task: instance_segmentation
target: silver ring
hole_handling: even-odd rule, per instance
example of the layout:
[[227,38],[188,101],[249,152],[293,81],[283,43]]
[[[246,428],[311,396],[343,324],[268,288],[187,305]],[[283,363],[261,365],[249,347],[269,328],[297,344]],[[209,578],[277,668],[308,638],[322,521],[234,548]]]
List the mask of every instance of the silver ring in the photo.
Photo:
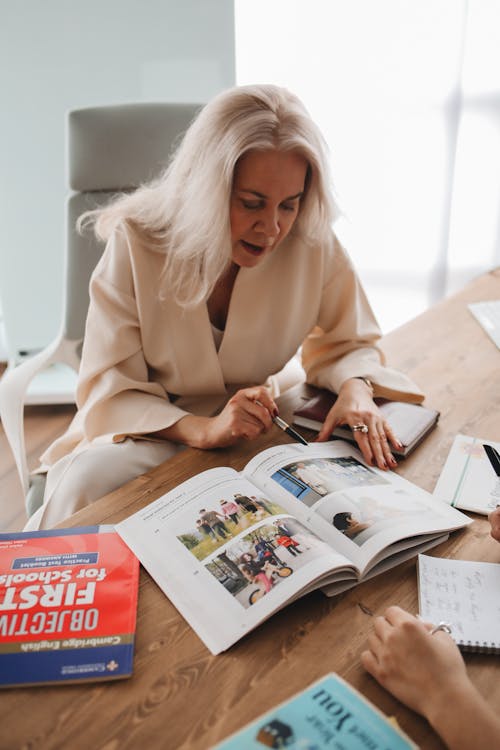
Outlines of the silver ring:
[[452,631],[451,625],[445,622],[441,622],[431,630],[430,633],[432,635],[440,631],[446,632],[447,634],[451,635]]
[[361,423],[355,425],[351,428],[353,432],[357,432],[358,431],[364,434],[367,434],[369,430],[367,425],[363,423]]

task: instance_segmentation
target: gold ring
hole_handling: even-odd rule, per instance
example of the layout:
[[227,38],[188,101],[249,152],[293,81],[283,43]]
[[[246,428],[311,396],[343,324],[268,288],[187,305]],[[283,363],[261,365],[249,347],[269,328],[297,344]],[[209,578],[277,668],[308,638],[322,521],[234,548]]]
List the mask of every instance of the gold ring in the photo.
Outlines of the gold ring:
[[364,433],[362,434],[367,434],[368,432],[368,427],[365,423],[361,423],[355,425],[351,428],[353,432],[357,432],[358,431]]

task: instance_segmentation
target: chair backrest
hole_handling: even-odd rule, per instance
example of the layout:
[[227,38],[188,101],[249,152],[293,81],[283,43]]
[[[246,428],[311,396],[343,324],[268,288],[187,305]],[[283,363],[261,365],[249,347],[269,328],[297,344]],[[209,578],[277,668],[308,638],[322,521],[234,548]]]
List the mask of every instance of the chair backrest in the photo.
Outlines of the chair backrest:
[[[89,279],[104,249],[90,230],[81,236],[76,230],[76,220],[85,210],[103,205],[116,193],[132,190],[157,175],[167,163],[172,152],[202,104],[139,103],[72,110],[68,115],[67,127],[69,186],[75,192],[68,198],[66,215],[65,290],[62,326],[57,338],[44,349],[17,366],[11,365],[0,380],[0,415],[7,440],[13,452],[16,466],[26,499],[28,514],[32,514],[42,501],[45,481],[44,475],[29,476],[23,428],[23,408],[31,381],[43,368],[60,363],[78,370],[89,302]],[[56,401],[45,398],[30,403],[67,403],[74,395],[74,377],[69,384],[65,382],[62,397],[60,382]]]
[[83,339],[89,300],[88,289],[90,277],[105,247],[88,231],[81,234],[76,231],[76,221],[83,212],[103,205],[119,192],[132,190],[156,176],[165,166],[170,156],[202,105],[178,103],[133,103],[128,104],[83,108],[70,111],[67,119],[68,169],[68,182],[73,194],[68,198],[66,216],[66,259],[63,337],[73,341]]

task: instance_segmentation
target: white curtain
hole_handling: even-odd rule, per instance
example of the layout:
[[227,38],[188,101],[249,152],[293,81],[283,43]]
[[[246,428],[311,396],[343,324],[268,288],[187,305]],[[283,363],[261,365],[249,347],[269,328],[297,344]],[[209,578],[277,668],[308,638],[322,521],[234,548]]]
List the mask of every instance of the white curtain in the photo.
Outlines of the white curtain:
[[320,126],[330,146],[335,188],[344,215],[335,227],[357,266],[384,332],[390,330],[464,284],[470,278],[500,263],[500,0],[307,0],[235,0],[237,83],[270,82],[286,86],[298,94]]

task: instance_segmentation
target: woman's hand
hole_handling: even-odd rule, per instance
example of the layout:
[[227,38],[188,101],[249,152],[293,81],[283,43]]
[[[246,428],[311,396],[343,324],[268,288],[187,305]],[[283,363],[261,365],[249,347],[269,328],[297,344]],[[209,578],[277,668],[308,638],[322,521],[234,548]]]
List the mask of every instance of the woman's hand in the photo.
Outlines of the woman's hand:
[[253,440],[261,434],[267,432],[272,426],[271,414],[275,416],[278,412],[277,405],[263,385],[239,390],[232,396],[218,415],[214,417],[201,417],[193,415],[187,415],[170,427],[155,433],[157,436],[202,449],[210,449],[232,445],[240,439]]
[[432,715],[436,702],[450,700],[450,693],[462,685],[469,685],[464,662],[457,646],[449,635],[441,631],[431,635],[432,624],[424,623],[397,606],[392,606],[387,609],[383,617],[375,617],[373,633],[368,637],[368,650],[362,652],[361,659],[364,668],[388,690],[409,707],[428,718]]
[[439,631],[431,635],[432,624],[424,623],[398,607],[388,607],[383,617],[374,618],[374,632],[368,637],[368,650],[361,653],[361,660],[365,669],[398,699],[417,712],[425,716],[450,750],[473,750],[477,748],[495,748],[499,746],[500,720],[470,681],[460,651],[449,634]]
[[491,525],[491,535],[495,540],[500,542],[500,506],[493,511],[489,514],[488,519]]
[[391,445],[396,448],[402,448],[400,443],[388,424],[382,417],[378,408],[373,400],[370,387],[361,378],[351,378],[342,385],[336,401],[326,418],[317,440],[322,441],[328,440],[333,431],[337,426],[346,424],[352,428],[358,425],[366,425],[368,431],[364,432],[357,430],[353,430],[354,437],[366,461],[371,465],[376,464],[379,468],[384,469],[395,467],[397,463],[391,451]]
[[229,400],[219,415],[210,420],[205,436],[206,444],[201,447],[210,448],[231,445],[241,439],[252,440],[270,429],[273,424],[271,417],[278,414],[278,408],[265,386],[259,386],[240,390]]

